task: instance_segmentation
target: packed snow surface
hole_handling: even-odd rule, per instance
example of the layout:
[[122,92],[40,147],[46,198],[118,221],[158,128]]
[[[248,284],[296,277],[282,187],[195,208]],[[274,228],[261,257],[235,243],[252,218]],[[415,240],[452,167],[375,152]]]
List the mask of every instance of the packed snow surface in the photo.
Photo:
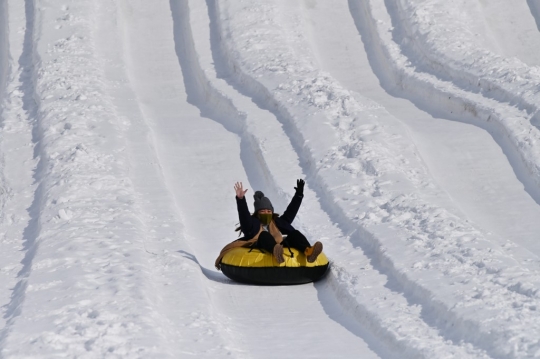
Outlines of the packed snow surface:
[[[258,0],[96,0],[0,0],[0,358],[540,358],[540,51],[540,4],[534,0]],[[332,267],[324,279],[308,285],[264,287],[234,283],[213,267],[220,248],[236,238],[237,215],[233,185],[243,181],[251,209],[254,190],[263,190],[279,214],[287,207],[298,178],[306,180],[305,198],[294,224],[311,242],[322,241]]]

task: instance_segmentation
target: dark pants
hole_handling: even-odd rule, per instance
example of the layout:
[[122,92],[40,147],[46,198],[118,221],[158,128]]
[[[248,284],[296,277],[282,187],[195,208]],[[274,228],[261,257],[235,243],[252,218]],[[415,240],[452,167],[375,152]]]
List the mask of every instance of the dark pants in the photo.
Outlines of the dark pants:
[[[307,239],[302,233],[296,230],[283,239],[282,243],[285,247],[289,247],[297,249],[302,252],[304,252],[306,248],[311,246]],[[262,231],[255,245],[258,248],[273,254],[273,249],[276,244],[274,237],[267,231]]]

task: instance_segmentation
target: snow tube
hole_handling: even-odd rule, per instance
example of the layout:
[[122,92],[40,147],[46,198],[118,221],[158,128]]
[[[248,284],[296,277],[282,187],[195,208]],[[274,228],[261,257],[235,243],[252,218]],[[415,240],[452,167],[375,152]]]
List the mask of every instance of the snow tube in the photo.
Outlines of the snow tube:
[[263,252],[258,249],[254,249],[239,247],[228,252],[221,260],[221,271],[229,278],[235,281],[245,283],[263,285],[283,285],[302,284],[316,281],[322,278],[325,274],[329,266],[329,262],[326,256],[322,252],[318,257],[316,261],[312,263],[307,262],[306,256],[301,252],[293,248],[284,248],[284,263],[278,264],[273,255],[269,253]]

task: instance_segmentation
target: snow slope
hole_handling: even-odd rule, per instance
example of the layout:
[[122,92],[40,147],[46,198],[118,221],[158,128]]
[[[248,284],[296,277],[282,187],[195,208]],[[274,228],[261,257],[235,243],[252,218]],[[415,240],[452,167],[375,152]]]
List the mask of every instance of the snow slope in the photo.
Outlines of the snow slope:
[[[539,8],[535,1],[348,0],[254,1],[239,0],[101,1],[0,0],[0,247],[0,354],[2,358],[290,358],[540,358],[540,246],[538,239],[540,205],[539,60]],[[255,190],[263,190],[279,213],[289,203],[297,177],[306,179],[306,195],[294,225],[312,241],[321,240],[333,266],[321,282],[299,286],[258,287],[233,283],[212,266],[220,247],[234,239],[237,217],[232,184],[241,180],[248,189],[248,203]]]

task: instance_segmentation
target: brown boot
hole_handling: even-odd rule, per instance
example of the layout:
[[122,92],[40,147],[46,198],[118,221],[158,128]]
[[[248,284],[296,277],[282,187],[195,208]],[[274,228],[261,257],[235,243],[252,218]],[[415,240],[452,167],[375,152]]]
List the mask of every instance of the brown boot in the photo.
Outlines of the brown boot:
[[323,247],[322,243],[317,241],[312,247],[307,247],[304,253],[305,253],[308,262],[311,263],[315,262],[315,261],[323,249]]
[[280,244],[276,244],[273,249],[273,254],[275,258],[278,263],[279,264],[283,263],[285,260],[283,256],[283,246]]

